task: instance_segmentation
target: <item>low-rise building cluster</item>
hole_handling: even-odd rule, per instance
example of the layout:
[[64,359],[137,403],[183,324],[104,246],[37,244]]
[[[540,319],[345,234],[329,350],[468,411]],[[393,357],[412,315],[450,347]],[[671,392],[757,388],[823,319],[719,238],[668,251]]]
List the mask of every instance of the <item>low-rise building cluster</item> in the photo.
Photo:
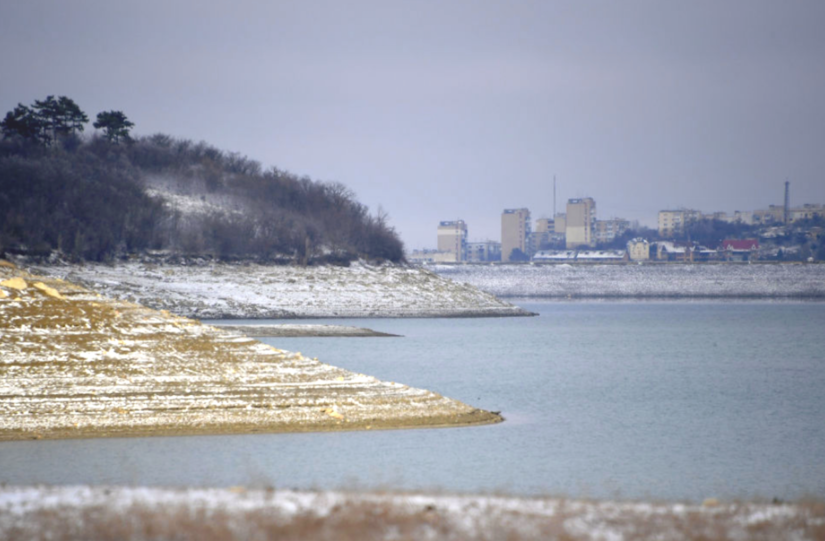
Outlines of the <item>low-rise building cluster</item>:
[[805,204],[799,207],[787,208],[783,205],[771,205],[766,209],[761,209],[753,211],[735,211],[732,215],[724,212],[703,213],[697,210],[689,209],[663,210],[658,212],[658,234],[664,238],[672,238],[684,234],[688,224],[697,222],[714,220],[727,223],[735,223],[747,225],[790,225],[806,220],[812,220],[818,218],[825,218],[825,205],[819,204]]

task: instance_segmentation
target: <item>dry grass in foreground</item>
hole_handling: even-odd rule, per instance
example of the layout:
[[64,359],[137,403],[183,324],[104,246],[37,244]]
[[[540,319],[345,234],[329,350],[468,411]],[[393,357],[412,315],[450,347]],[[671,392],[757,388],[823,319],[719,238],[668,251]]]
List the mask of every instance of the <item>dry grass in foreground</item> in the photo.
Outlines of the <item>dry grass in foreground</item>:
[[0,487],[0,538],[19,540],[148,540],[165,539],[211,541],[242,540],[383,540],[452,539],[563,540],[818,540],[825,539],[825,505],[821,502],[786,504],[748,503],[716,503],[707,505],[625,502],[594,502],[544,498],[532,499],[498,497],[290,491],[230,489],[197,489],[181,490],[101,487],[25,488]]

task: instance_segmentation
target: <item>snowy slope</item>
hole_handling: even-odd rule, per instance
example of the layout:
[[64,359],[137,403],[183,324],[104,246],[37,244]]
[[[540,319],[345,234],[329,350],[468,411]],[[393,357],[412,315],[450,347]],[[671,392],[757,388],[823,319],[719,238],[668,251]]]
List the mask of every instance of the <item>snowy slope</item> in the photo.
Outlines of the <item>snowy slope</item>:
[[204,319],[211,318],[380,317],[434,317],[527,315],[521,309],[473,287],[453,282],[422,269],[390,265],[378,266],[356,263],[348,267],[308,267],[244,264],[207,263],[200,265],[158,265],[142,262],[130,262],[113,265],[93,264],[70,266],[36,267],[35,272],[64,278],[87,286],[108,296],[132,301],[157,309],[166,309],[176,314]]

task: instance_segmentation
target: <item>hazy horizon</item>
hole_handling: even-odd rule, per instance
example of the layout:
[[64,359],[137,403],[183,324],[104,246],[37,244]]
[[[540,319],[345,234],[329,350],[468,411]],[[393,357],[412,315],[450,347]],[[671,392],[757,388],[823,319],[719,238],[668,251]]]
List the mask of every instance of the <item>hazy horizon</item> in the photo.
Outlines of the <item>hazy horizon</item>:
[[465,219],[471,239],[499,239],[501,210],[527,206],[535,218],[553,215],[553,176],[557,179],[557,212],[570,197],[594,197],[599,218],[622,217],[653,226],[659,209],[681,207],[712,211],[754,210],[783,202],[784,181],[791,181],[791,204],[825,203],[825,157],[820,147],[825,138],[825,70],[820,69],[825,52],[825,3],[811,1],[780,3],[765,1],[662,3],[651,1],[603,2],[385,2],[381,1],[274,3],[242,1],[226,6],[196,2],[0,1],[0,71],[0,114],[50,94],[71,96],[90,117],[103,110],[120,109],[135,123],[135,134],[161,133],[207,143],[313,179],[345,183],[374,211],[381,205],[409,249],[435,247],[438,221]]

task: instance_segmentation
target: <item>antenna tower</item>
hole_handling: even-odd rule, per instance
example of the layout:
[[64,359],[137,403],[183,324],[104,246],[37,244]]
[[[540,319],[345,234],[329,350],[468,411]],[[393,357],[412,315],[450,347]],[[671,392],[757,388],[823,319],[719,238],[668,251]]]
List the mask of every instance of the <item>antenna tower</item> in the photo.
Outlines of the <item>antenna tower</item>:
[[789,181],[785,182],[784,206],[784,212],[783,219],[784,217],[784,222],[786,225],[789,221],[790,206],[789,201]]

